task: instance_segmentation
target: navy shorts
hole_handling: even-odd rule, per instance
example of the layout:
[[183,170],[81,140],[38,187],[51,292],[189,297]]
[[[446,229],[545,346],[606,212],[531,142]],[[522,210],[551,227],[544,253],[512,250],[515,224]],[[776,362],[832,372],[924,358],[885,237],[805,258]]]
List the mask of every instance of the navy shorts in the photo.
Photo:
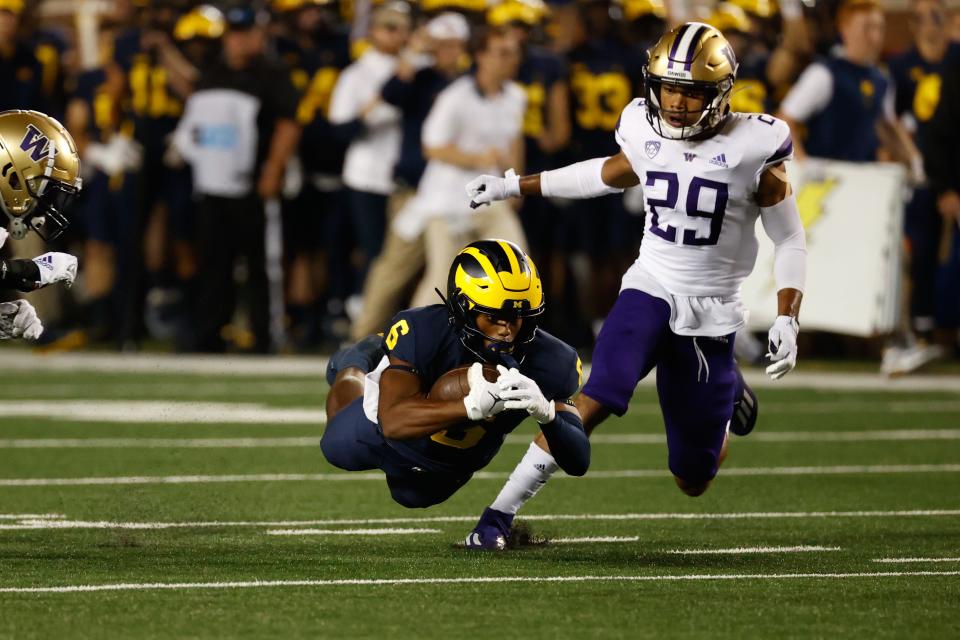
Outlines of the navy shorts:
[[671,331],[669,324],[670,308],[664,300],[634,289],[624,289],[604,322],[594,350],[591,374],[582,393],[602,404],[619,416],[625,414],[637,383],[657,366],[657,389],[665,425],[669,454],[669,468],[674,475],[686,481],[699,483],[712,479],[717,473],[720,453],[732,413],[738,382],[733,354],[734,334],[716,338],[679,336]]
[[369,420],[363,413],[362,396],[343,409],[328,423],[320,444],[322,452],[330,464],[348,471],[359,471],[377,469],[383,470],[393,499],[398,503],[409,508],[425,508],[445,501],[465,484],[473,474],[455,475],[430,471],[403,456],[387,444],[377,424]]

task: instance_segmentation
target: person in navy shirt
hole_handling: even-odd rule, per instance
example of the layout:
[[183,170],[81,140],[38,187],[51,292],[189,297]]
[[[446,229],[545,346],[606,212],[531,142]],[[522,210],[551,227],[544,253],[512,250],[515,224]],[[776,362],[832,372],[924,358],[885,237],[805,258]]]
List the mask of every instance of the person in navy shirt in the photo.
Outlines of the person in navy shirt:
[[[395,316],[384,336],[371,336],[332,357],[327,376],[332,388],[327,399],[328,424],[320,445],[330,464],[349,471],[383,469],[393,500],[409,508],[426,507],[445,501],[496,455],[508,435],[529,416],[537,420],[561,468],[571,475],[584,475],[589,465],[590,448],[578,413],[570,400],[580,385],[580,362],[573,348],[536,327],[545,305],[540,279],[533,262],[515,244],[501,240],[480,240],[462,249],[452,263],[444,303],[406,310]],[[469,394],[463,399],[444,400],[427,396],[436,381],[448,371],[469,364]],[[498,365],[499,377],[494,383],[485,380],[480,363]]]
[[[895,110],[898,116],[913,133],[920,151],[925,153],[929,143],[931,124],[941,98],[941,89],[950,68],[960,62],[960,43],[950,42],[946,9],[940,0],[915,0],[911,6],[910,22],[915,44],[911,49],[889,61],[889,67],[896,86]],[[945,225],[938,211],[935,194],[927,184],[916,189],[905,211],[905,233],[907,240],[911,284],[909,305],[912,331],[919,339],[903,348],[892,352],[893,359],[887,358],[890,373],[907,373],[943,355],[943,350],[932,342],[934,329],[938,326],[950,326],[941,306],[937,282],[943,278],[939,256]]]

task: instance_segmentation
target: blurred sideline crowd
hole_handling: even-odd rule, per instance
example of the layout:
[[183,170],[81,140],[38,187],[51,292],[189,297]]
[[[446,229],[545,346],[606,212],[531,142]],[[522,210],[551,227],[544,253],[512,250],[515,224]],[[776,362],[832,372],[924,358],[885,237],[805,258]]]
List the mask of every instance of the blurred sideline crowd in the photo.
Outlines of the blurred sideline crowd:
[[731,109],[776,114],[792,127],[798,160],[810,156],[857,162],[902,162],[913,186],[904,228],[908,277],[903,332],[887,351],[887,369],[910,368],[955,353],[960,310],[960,144],[960,16],[939,0],[914,0],[894,15],[872,0],[731,0],[714,4],[675,0],[503,0],[490,5],[486,0],[274,0],[268,3],[119,0],[64,3],[0,0],[0,109],[36,109],[59,118],[75,137],[83,159],[84,189],[63,246],[81,257],[81,277],[72,291],[52,290],[32,295],[47,325],[47,349],[73,349],[96,343],[129,350],[157,340],[183,351],[218,352],[324,351],[382,329],[399,308],[439,302],[450,260],[462,245],[483,237],[505,237],[530,251],[544,279],[548,305],[543,327],[588,349],[643,238],[643,202],[639,189],[588,201],[537,199],[470,210],[463,185],[479,173],[532,172],[618,152],[613,133],[621,110],[640,92],[645,52],[669,27],[691,19],[711,23],[729,38],[740,64]]

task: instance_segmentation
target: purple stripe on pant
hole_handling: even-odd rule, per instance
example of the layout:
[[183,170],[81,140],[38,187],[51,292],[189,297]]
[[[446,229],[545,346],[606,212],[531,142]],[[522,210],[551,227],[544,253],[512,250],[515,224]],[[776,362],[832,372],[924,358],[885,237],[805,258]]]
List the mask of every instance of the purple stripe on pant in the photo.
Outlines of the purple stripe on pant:
[[734,334],[717,338],[678,336],[669,327],[670,307],[665,301],[638,290],[624,289],[605,320],[594,350],[591,374],[581,393],[603,404],[619,417],[624,414],[638,382],[657,366],[657,389],[665,424],[669,454],[669,468],[674,475],[692,483],[712,479],[717,473],[720,452],[732,413],[738,385],[733,354]]

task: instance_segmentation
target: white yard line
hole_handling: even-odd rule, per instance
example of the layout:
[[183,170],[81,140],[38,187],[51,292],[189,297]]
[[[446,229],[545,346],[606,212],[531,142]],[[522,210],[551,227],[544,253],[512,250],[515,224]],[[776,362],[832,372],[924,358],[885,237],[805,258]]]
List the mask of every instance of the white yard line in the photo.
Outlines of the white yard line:
[[326,422],[326,413],[320,409],[298,408],[282,408],[250,403],[197,402],[179,401],[136,401],[99,399],[58,401],[42,400],[16,401],[0,401],[0,412],[7,424],[16,425],[10,418],[29,417],[85,422],[146,423],[204,423],[285,424],[303,424],[318,425]]
[[[240,521],[127,522],[39,519],[31,520],[25,515],[17,525],[0,525],[0,530],[87,529],[155,530],[201,528],[274,528],[389,525],[405,525],[476,522],[476,514],[469,515],[397,517],[385,518]],[[775,519],[892,518],[939,517],[960,517],[960,509],[946,510],[835,511],[811,512],[739,512],[717,513],[668,513],[578,514],[532,514],[520,516],[524,520],[541,522],[600,521],[690,521],[713,520]]]
[[302,529],[278,529],[265,531],[267,535],[282,536],[298,536],[302,535],[319,536],[340,536],[353,535],[372,536],[395,535],[407,535],[427,533],[440,533],[441,529],[423,528],[382,528],[360,529],[319,529],[306,528]]
[[45,449],[102,448],[106,449],[123,448],[271,448],[285,447],[290,448],[304,447],[315,448],[319,447],[320,435],[309,437],[282,437],[278,438],[262,437],[232,438],[199,438],[189,439],[167,438],[38,438],[28,439],[0,439],[0,449]]
[[[101,485],[196,484],[217,483],[262,482],[382,481],[384,476],[376,472],[355,472],[351,473],[326,473],[314,474],[292,473],[207,475],[137,476],[57,478],[14,478],[0,479],[0,487],[70,486]],[[960,473],[960,464],[929,464],[925,465],[857,465],[790,467],[736,467],[723,470],[724,477],[743,476],[787,476],[810,475],[945,473]],[[593,471],[582,479],[656,478],[671,477],[670,471],[657,469]],[[483,480],[502,480],[509,476],[508,472],[480,472],[474,474],[473,478]],[[566,475],[560,474],[555,478],[568,479]]]
[[960,562],[960,557],[947,557],[943,558],[883,558],[873,559],[872,561],[876,563],[949,563]]
[[569,544],[592,543],[620,543],[635,542],[639,541],[639,536],[597,536],[593,537],[580,537],[552,538],[548,539],[546,543],[553,544]]
[[43,520],[60,519],[67,517],[62,514],[0,514],[0,520],[29,521]]
[[319,381],[325,378],[327,358],[298,356],[294,357],[261,356],[161,354],[109,354],[83,353],[38,355],[24,351],[5,350],[0,353],[0,370],[119,373],[221,375],[234,377],[241,376],[292,377],[317,376]]
[[960,571],[914,571],[892,572],[827,573],[731,574],[628,575],[544,576],[503,576],[448,578],[343,579],[313,579],[295,580],[174,583],[133,583],[20,587],[0,587],[0,593],[57,593],[170,590],[229,589],[286,587],[363,586],[420,585],[521,583],[643,582],[727,581],[742,580],[835,580],[865,578],[869,579],[915,577],[960,577]]
[[320,378],[315,381],[283,380],[271,382],[230,379],[226,381],[219,379],[202,379],[191,382],[160,382],[144,380],[135,380],[104,386],[102,379],[92,375],[88,381],[80,380],[72,383],[26,384],[19,386],[16,394],[9,394],[12,398],[69,398],[88,399],[92,397],[116,397],[129,396],[142,399],[175,396],[206,397],[220,395],[254,394],[260,396],[285,396],[318,395],[327,391],[326,381]]
[[[38,438],[0,439],[0,449],[41,449],[52,448],[61,449],[84,448],[229,448],[316,448],[319,444],[320,435],[307,437],[176,438]],[[752,434],[743,442],[863,442],[960,440],[960,429],[897,429],[891,430],[854,431],[760,432]],[[591,437],[591,443],[597,445],[662,444],[666,441],[663,435],[640,433],[624,433],[620,434],[596,434]],[[510,435],[505,442],[511,445],[528,445],[531,439],[528,435]]]
[[794,553],[831,551],[840,551],[841,547],[808,546],[801,545],[797,546],[761,547],[742,547],[719,549],[682,549],[666,551],[667,554],[680,555],[728,555]]
[[[7,348],[0,351],[0,371],[119,372],[157,374],[195,374],[202,375],[292,377],[317,376],[320,381],[325,376],[327,359],[322,357],[286,356],[212,356],[173,354],[98,354],[88,353],[37,355],[30,352]],[[828,390],[941,391],[960,392],[960,376],[911,375],[896,379],[887,379],[875,373],[796,371],[778,381],[772,381],[760,370],[745,371],[746,380],[756,388],[810,388]],[[650,375],[642,382],[641,386],[652,386],[656,376]],[[588,364],[584,369],[584,378],[588,377]]]

